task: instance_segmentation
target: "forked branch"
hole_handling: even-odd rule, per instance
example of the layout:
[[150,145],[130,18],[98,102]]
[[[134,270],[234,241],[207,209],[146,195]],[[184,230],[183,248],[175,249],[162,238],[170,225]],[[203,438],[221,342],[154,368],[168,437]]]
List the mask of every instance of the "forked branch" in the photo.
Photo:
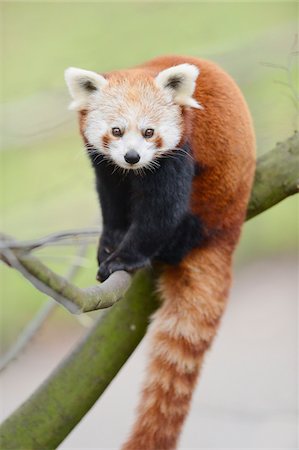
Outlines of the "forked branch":
[[[13,250],[3,245],[0,251],[0,258],[9,265],[17,270],[26,278],[38,289],[42,292],[51,297],[71,312],[75,314],[106,308],[112,306],[122,297],[129,286],[131,281],[131,275],[126,272],[122,271],[113,274],[102,284],[84,288],[77,287],[65,278],[55,273],[29,252],[17,249],[15,242],[15,249]],[[2,245],[6,237],[2,235]]]

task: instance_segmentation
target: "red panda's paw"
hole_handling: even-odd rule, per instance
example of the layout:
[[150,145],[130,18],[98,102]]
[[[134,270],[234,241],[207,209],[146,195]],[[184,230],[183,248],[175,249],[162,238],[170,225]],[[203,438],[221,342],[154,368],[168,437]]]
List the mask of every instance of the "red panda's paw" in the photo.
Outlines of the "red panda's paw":
[[104,282],[110,275],[110,274],[107,270],[103,270],[103,266],[100,271],[100,267],[97,272],[96,279],[100,282]]
[[97,274],[97,280],[102,282],[106,280],[111,274],[117,271],[121,271],[122,270],[130,273],[134,272],[139,269],[147,267],[150,267],[151,263],[150,259],[146,258],[134,261],[125,261],[118,257],[113,258],[112,254],[108,259],[100,264]]
[[100,246],[98,250],[98,256],[97,254],[99,264],[100,264],[108,258],[112,252],[111,248],[106,246],[107,247]]
[[125,230],[105,229],[100,239],[97,256],[98,261],[99,265],[107,259],[117,248],[119,246],[125,235]]

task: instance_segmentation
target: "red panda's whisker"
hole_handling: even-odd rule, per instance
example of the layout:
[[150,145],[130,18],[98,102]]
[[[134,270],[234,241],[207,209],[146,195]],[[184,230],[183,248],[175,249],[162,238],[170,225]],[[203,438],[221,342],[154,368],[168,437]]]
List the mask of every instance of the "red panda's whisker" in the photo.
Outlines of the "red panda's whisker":
[[179,150],[181,152],[185,154],[191,159],[194,161],[194,157],[184,149],[179,147],[178,147],[174,150]]
[[176,149],[169,149],[163,152],[163,154],[168,156],[172,155],[173,156],[177,156],[176,152],[184,153],[185,154],[191,159],[194,161],[194,160],[193,156],[184,149],[179,147],[174,148]]

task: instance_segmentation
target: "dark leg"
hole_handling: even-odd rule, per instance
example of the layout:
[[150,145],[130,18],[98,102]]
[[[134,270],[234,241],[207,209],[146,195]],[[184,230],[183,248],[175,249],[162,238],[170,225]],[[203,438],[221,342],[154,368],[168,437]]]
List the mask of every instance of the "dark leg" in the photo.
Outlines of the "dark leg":
[[101,280],[105,280],[112,272],[119,270],[133,271],[150,264],[152,260],[169,241],[188,212],[191,190],[191,186],[194,170],[193,163],[189,156],[184,152],[177,151],[174,158],[162,159],[159,169],[152,173],[150,172],[143,177],[132,175],[132,193],[130,198],[132,211],[132,222],[120,246],[100,265],[99,274]]
[[117,248],[123,239],[129,227],[129,197],[130,193],[129,184],[129,177],[119,172],[99,155],[95,156],[91,155],[92,163],[95,170],[96,178],[96,186],[101,206],[103,221],[103,231],[99,243],[97,256],[99,264],[106,260]]

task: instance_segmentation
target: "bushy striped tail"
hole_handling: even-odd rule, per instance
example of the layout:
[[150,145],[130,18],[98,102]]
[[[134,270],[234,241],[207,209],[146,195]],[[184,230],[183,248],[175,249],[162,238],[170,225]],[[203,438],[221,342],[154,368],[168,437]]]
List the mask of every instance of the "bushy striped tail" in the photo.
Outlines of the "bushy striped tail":
[[189,410],[192,396],[205,353],[212,341],[224,310],[228,291],[230,285],[231,259],[231,251],[217,246],[193,251],[178,267],[167,269],[161,277],[159,284],[163,304],[153,317],[153,321],[149,329],[150,341],[150,356],[149,363],[146,373],[146,378],[138,410],[137,419],[133,428],[132,434],[121,450],[174,450],[183,424]]

